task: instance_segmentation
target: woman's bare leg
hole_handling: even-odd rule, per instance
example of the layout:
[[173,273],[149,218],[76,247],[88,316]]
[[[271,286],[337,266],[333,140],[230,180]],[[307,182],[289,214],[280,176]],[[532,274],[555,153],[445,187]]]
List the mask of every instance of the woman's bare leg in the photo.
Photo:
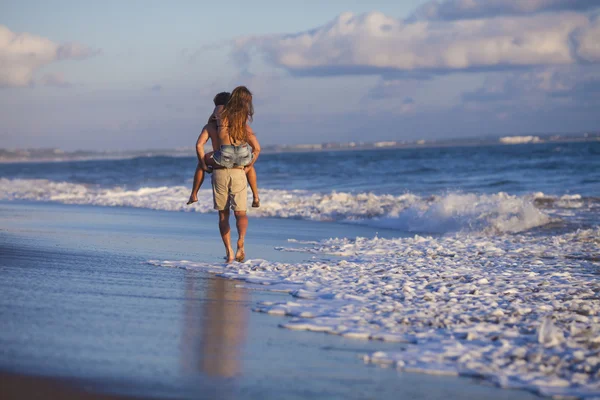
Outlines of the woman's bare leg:
[[201,162],[198,162],[194,177],[193,185],[191,194],[187,204],[188,205],[198,201],[197,195],[200,188],[203,182],[204,178],[204,170],[203,170]]
[[218,166],[215,161],[213,157],[214,152],[208,152],[210,153],[206,153],[206,154],[204,157],[205,164],[206,164],[208,168],[213,169]]
[[[205,175],[205,171],[202,167],[202,163],[199,161],[195,172],[192,190],[190,197],[187,203],[187,205],[191,204],[198,201],[197,195],[200,188],[204,180]],[[204,158],[205,160],[205,164],[210,167],[214,166],[214,161],[212,157],[213,152],[211,152],[206,154]]]
[[253,194],[253,198],[252,207],[256,208],[260,206],[260,202],[257,183],[257,179],[256,172],[254,166],[251,166],[246,173],[247,179]]

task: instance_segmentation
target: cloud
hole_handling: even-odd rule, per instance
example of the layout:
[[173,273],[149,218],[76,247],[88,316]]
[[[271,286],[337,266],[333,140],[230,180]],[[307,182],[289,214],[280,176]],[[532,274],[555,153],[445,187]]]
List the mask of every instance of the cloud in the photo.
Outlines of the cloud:
[[410,97],[405,97],[399,107],[398,111],[402,114],[407,114],[415,112],[416,108],[416,105],[414,99]]
[[432,0],[417,8],[409,19],[414,20],[458,20],[484,18],[512,15],[528,15],[542,12],[570,10],[573,11],[580,11],[587,10],[599,7],[598,1],[590,0],[442,0]]
[[102,50],[98,49],[93,49],[78,43],[70,42],[72,43],[66,43],[59,46],[56,51],[57,57],[60,60],[70,59],[77,60],[82,60],[102,53]]
[[556,91],[550,94],[552,97],[559,98],[567,98],[572,100],[577,103],[593,103],[600,106],[600,78],[592,78],[590,79],[586,79],[578,82],[572,87],[565,90]]
[[[46,38],[28,33],[14,33],[5,26],[0,24],[0,87],[24,87],[34,84],[34,75],[37,70],[51,63],[62,60],[82,60],[97,55],[100,51],[75,43],[58,44]],[[49,82],[56,82],[56,76],[44,78],[42,84]]]
[[206,45],[201,46],[196,49],[182,48],[178,53],[178,57],[186,63],[190,64],[194,64],[198,61],[203,59],[207,57],[207,52],[218,50],[228,46],[229,42],[225,40],[221,40],[214,43]]
[[551,13],[472,20],[446,21],[405,21],[389,17],[376,11],[366,14],[356,15],[347,12],[325,25],[312,30],[295,34],[252,37],[237,40],[234,46],[234,59],[243,60],[257,54],[273,65],[287,70],[294,75],[307,76],[358,75],[379,75],[391,79],[402,77],[420,78],[460,71],[486,71],[533,67],[543,65],[566,65],[581,62],[600,62],[600,30],[597,20],[583,13],[569,12]]
[[381,79],[374,87],[370,89],[365,98],[365,100],[381,100],[397,98],[403,96],[407,98],[413,95],[417,90],[419,86],[419,81],[410,79]]
[[72,83],[66,81],[62,73],[50,73],[44,75],[39,81],[40,84],[46,86],[50,86],[64,88],[72,87]]
[[585,62],[596,63],[600,62],[600,16],[597,16],[591,24],[583,27],[573,33],[572,38],[575,44],[575,54],[580,60]]
[[561,106],[579,108],[593,105],[600,106],[600,71],[592,66],[570,66],[563,67],[539,68],[531,71],[511,73],[488,77],[482,86],[476,90],[464,92],[461,97],[465,107],[470,110],[501,109],[509,110],[513,112],[527,110],[533,111],[546,110]]

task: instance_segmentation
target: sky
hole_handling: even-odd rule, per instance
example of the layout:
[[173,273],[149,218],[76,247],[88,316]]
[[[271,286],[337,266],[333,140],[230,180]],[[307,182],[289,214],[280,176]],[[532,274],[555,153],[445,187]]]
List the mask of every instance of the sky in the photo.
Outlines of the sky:
[[244,84],[253,92],[255,114],[252,126],[262,145],[340,142],[404,141],[549,133],[600,131],[600,0],[449,0],[293,1],[269,0],[214,2],[187,1],[89,0],[5,0],[0,2],[0,148],[61,148],[67,150],[122,150],[191,147],[212,110],[213,95]]

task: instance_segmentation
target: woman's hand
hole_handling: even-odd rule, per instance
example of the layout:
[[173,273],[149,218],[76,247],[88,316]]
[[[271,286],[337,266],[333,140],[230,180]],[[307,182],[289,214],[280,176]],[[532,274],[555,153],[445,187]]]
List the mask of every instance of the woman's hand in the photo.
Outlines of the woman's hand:
[[206,172],[212,172],[212,167],[210,167],[204,162],[201,163],[201,165],[202,169]]

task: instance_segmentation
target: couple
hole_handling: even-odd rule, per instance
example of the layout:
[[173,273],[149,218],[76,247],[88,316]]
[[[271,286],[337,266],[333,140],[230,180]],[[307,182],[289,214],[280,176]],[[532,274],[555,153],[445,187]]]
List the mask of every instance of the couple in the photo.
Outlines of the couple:
[[[247,214],[247,181],[250,185],[253,193],[253,207],[259,207],[260,203],[257,190],[256,173],[253,166],[260,152],[260,145],[248,123],[253,117],[252,93],[245,86],[238,86],[230,93],[224,92],[217,94],[213,100],[215,108],[207,123],[200,134],[196,144],[198,163],[194,178],[194,182],[188,205],[197,202],[197,193],[204,179],[205,172],[212,173],[212,181],[214,208],[219,211],[219,229],[226,251],[226,259],[228,263],[235,260],[241,262],[245,260],[244,241],[248,223]],[[233,208],[238,232],[237,249],[235,256],[231,244],[229,218],[231,208]],[[214,151],[205,154],[204,146],[210,138]]]

